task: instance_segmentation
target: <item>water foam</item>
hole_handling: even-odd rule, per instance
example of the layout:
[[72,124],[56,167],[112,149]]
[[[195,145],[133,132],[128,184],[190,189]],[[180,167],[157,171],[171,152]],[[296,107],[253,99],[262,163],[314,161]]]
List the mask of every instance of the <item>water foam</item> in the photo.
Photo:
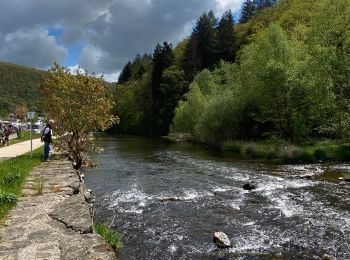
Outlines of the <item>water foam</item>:
[[146,207],[148,202],[154,198],[147,195],[138,189],[137,185],[133,184],[129,190],[122,190],[114,191],[110,196],[106,196],[104,200],[107,204],[108,209],[111,210],[117,208],[119,212],[132,213],[140,214],[144,211],[142,208]]

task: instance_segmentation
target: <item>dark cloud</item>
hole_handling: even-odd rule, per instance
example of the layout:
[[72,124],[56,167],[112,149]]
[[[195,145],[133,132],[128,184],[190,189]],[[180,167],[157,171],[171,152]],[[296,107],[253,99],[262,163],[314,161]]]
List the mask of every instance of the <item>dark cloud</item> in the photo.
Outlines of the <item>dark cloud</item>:
[[[47,67],[55,60],[62,62],[67,55],[67,46],[78,41],[84,44],[79,62],[82,67],[98,73],[112,73],[121,69],[124,64],[138,53],[152,52],[157,42],[168,41],[176,43],[189,33],[188,28],[200,14],[211,9],[215,11],[231,7],[237,9],[242,0],[61,0],[57,1],[51,0],[2,0],[0,11],[0,60],[5,60],[37,67]],[[47,29],[54,27],[64,29],[60,44],[51,36],[47,36]]]

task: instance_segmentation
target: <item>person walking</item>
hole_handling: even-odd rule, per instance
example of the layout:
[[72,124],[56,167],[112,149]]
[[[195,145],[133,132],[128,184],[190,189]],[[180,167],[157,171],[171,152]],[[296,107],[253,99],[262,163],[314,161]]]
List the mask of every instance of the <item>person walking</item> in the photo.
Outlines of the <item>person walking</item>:
[[13,128],[12,125],[8,125],[6,129],[5,127],[5,133],[4,131],[5,137],[5,139],[4,146],[7,142],[7,146],[11,145],[10,144],[10,136],[13,132]]
[[41,140],[43,143],[44,141],[44,161],[47,162],[49,161],[49,154],[51,149],[52,137],[53,133],[52,132],[52,127],[54,123],[54,120],[50,119],[47,123],[42,133]]

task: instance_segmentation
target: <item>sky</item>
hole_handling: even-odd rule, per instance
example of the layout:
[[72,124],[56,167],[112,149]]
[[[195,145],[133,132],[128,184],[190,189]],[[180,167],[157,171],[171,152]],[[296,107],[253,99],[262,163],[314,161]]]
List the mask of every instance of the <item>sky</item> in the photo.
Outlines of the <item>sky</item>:
[[151,53],[158,42],[168,41],[174,45],[190,34],[197,18],[204,12],[212,9],[218,18],[226,10],[231,9],[234,15],[238,13],[243,0],[1,0],[0,7],[0,61],[15,63],[46,70],[55,62],[62,64],[73,69],[79,67],[103,76],[108,81],[117,81],[118,74],[129,60],[133,60],[137,53]]

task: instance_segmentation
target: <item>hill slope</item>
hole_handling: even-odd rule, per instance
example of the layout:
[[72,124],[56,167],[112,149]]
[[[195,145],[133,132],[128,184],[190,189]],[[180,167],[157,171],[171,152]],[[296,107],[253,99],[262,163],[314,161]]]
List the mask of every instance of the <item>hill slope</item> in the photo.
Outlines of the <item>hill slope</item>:
[[19,105],[26,105],[30,109],[34,109],[38,100],[40,96],[39,87],[44,71],[39,70],[19,65],[12,64],[3,62],[0,62],[0,115],[6,115],[11,112]]

